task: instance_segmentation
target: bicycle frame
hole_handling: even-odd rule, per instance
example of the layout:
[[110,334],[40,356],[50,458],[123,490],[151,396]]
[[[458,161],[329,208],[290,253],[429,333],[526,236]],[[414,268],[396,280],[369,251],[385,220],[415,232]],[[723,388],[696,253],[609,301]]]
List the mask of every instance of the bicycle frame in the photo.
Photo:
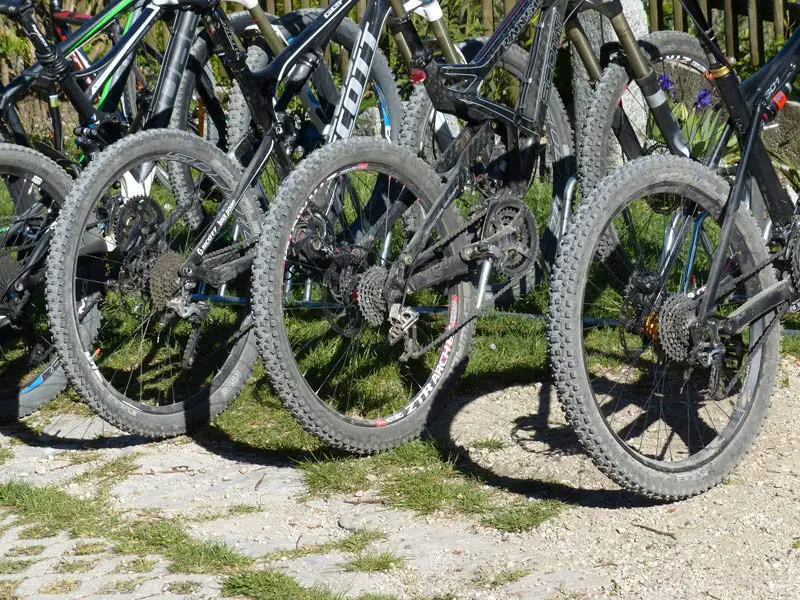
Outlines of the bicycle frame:
[[[742,151],[741,159],[736,171],[734,183],[725,206],[725,215],[736,215],[747,193],[746,184],[751,175],[756,182],[763,196],[768,214],[773,224],[772,241],[785,248],[790,237],[794,233],[797,212],[780,183],[779,178],[760,137],[764,125],[773,119],[785,103],[790,89],[800,70],[800,30],[795,31],[785,44],[780,53],[750,78],[740,84],[729,62],[720,49],[712,29],[695,0],[682,0],[683,5],[696,24],[698,38],[712,62],[711,74],[730,117],[716,147],[707,162],[711,167],[716,167],[731,135],[737,134]],[[750,299],[720,322],[720,330],[724,333],[738,333],[755,320],[772,311],[784,312],[797,309],[798,296],[784,276],[779,282]],[[702,321],[712,317],[716,300],[730,291],[725,288],[723,271],[735,225],[735,218],[728,218],[722,225],[719,243],[713,255],[708,281],[700,291],[702,298],[698,310],[698,316]],[[685,232],[672,244],[666,244],[662,262],[666,264],[673,262],[680,250]],[[698,236],[696,223],[690,247],[690,257],[694,256]],[[700,223],[704,215],[697,216]],[[780,257],[773,254],[772,259]]]

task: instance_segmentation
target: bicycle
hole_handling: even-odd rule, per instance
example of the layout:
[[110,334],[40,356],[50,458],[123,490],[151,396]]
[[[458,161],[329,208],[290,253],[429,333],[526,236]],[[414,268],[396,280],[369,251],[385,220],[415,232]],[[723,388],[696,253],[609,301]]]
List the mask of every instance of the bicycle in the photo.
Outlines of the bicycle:
[[[539,166],[554,64],[566,21],[574,33],[581,31],[573,18],[581,9],[611,10],[614,3],[520,0],[468,64],[452,64],[429,60],[417,68],[416,79],[423,82],[434,108],[464,121],[463,129],[438,159],[435,173],[406,151],[374,140],[349,140],[324,147],[308,159],[286,180],[267,218],[253,268],[253,306],[261,355],[271,380],[282,400],[306,429],[334,447],[358,453],[378,452],[421,434],[434,399],[455,382],[466,364],[476,318],[490,308],[486,292],[493,270],[504,280],[498,295],[512,288],[536,267],[540,239],[535,215],[523,199]],[[482,83],[538,11],[539,19],[514,109],[480,96]],[[639,47],[621,11],[611,17],[626,53],[639,55]],[[660,92],[656,75],[641,57],[642,87]],[[560,235],[571,208],[559,205],[552,236]],[[311,280],[304,290],[293,282]],[[672,114],[656,108],[667,122]]]
[[[249,290],[245,280],[252,261],[252,248],[261,229],[261,216],[269,198],[262,185],[248,192],[262,170],[267,178],[279,180],[294,167],[294,149],[302,145],[306,124],[296,122],[293,99],[316,97],[308,117],[319,134],[331,117],[319,109],[336,101],[323,93],[333,76],[322,67],[323,51],[339,29],[350,7],[332,6],[289,42],[289,46],[262,70],[251,71],[226,16],[217,2],[210,2],[202,12],[208,38],[227,71],[240,86],[258,130],[264,133],[244,174],[234,160],[191,136],[152,131],[128,136],[94,160],[75,185],[56,224],[47,278],[48,309],[55,341],[67,372],[83,399],[102,417],[125,430],[157,438],[185,433],[207,422],[226,407],[245,385],[256,356],[249,313]],[[191,174],[188,192],[173,179],[157,180],[152,176],[156,171]],[[103,317],[93,336],[80,336],[85,319],[96,308]],[[148,190],[130,192],[129,177],[148,182]],[[88,265],[101,265],[101,278],[92,277]],[[270,52],[284,41],[265,39]],[[348,104],[351,116],[356,115],[361,101]],[[121,355],[136,367],[122,368]],[[379,54],[371,48],[371,59]]]
[[[622,487],[651,498],[671,501],[699,494],[719,483],[742,459],[755,438],[768,411],[780,348],[780,317],[797,309],[800,260],[796,211],[759,136],[785,104],[800,65],[800,30],[794,33],[777,56],[741,85],[695,0],[681,0],[695,23],[698,39],[712,62],[710,71],[721,103],[716,110],[726,123],[703,164],[678,157],[649,157],[631,161],[604,180],[578,212],[561,244],[551,286],[550,319],[551,361],[559,397],[568,419],[595,465]],[[739,161],[732,184],[715,172],[735,135],[739,143]],[[757,184],[773,227],[765,233],[746,205]],[[597,256],[597,242],[612,225],[619,234],[619,243],[610,255]]]
[[[13,101],[52,69],[51,83],[65,84],[70,100],[79,110],[83,125],[78,142],[87,159],[127,131],[171,125],[182,128],[191,127],[191,103],[196,92],[200,98],[198,133],[212,136],[217,145],[226,149],[225,116],[214,91],[213,79],[209,76],[207,62],[213,48],[223,48],[229,55],[240,52],[240,47],[214,45],[205,31],[195,40],[195,30],[204,9],[196,6],[179,13],[158,83],[148,106],[140,106],[135,122],[127,122],[116,113],[102,111],[103,106],[116,106],[123,89],[118,84],[125,81],[126,61],[155,21],[169,15],[173,8],[161,8],[151,3],[135,3],[131,0],[123,0],[109,7],[58,46],[49,44],[28,19],[26,29],[33,36],[41,37],[38,53],[48,59],[27,69],[7,88],[0,93],[0,106],[8,106],[10,115],[15,115]],[[7,271],[3,310],[11,322],[23,321],[22,311],[36,285],[41,281],[44,260],[52,234],[51,226],[67,193],[43,158],[33,160],[27,156],[33,172],[23,179],[17,176],[16,189],[26,189],[30,199],[16,198],[16,204],[25,208],[7,220],[29,229],[24,245],[33,247],[22,253],[16,237],[4,237],[5,252],[19,260],[3,263]],[[67,385],[60,358],[38,353],[34,360],[43,362],[15,388],[18,369],[7,369],[10,389],[4,388],[0,418],[12,419],[33,412]],[[66,64],[63,55],[75,52],[105,26],[126,11],[134,10],[116,46],[97,64],[77,72]],[[126,195],[146,194],[156,176],[163,181],[181,181],[184,187],[194,189],[188,171],[169,173],[160,169],[147,180],[139,180],[132,174],[126,177]],[[247,36],[249,44],[258,42],[260,31],[253,18],[265,14],[256,6],[250,14],[238,13],[231,16],[229,29]],[[279,19],[264,19],[273,36],[291,37],[298,29],[293,16]],[[56,148],[48,146],[50,155],[63,165],[79,166],[59,150],[60,130],[56,102],[51,112]],[[0,155],[0,164],[16,165],[18,151],[6,149]],[[390,94],[392,80],[388,68],[375,72]],[[25,131],[12,120],[12,130],[17,141],[30,143]],[[332,38],[348,50],[353,49],[337,28]],[[46,179],[45,188],[59,191],[54,195],[41,195],[41,179]],[[92,82],[85,88],[73,85],[75,80],[86,80],[90,74]],[[98,110],[93,107],[90,100],[99,97],[102,104]],[[46,212],[33,214],[29,210],[31,206]],[[226,19],[223,12],[216,21]]]

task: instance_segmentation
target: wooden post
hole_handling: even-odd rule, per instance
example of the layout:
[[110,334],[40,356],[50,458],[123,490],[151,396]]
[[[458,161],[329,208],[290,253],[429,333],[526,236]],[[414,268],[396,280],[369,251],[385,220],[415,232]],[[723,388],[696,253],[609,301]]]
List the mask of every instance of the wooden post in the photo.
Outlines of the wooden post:
[[284,9],[283,14],[285,14],[293,11],[293,5],[292,0],[284,0]]
[[737,56],[738,38],[738,22],[734,5],[733,0],[724,0],[725,40],[726,38],[726,49],[728,56],[733,58]]
[[310,0],[301,0],[301,7],[304,8],[309,8],[310,6]]
[[777,40],[785,40],[784,15],[784,5],[783,0],[773,0],[773,13],[774,35]]
[[493,13],[492,0],[482,0],[482,14],[484,34],[490,36],[493,32]]
[[661,29],[663,20],[662,5],[660,0],[650,0],[650,8],[649,25],[651,31],[657,31]]
[[762,53],[763,44],[760,35],[760,31],[758,13],[758,5],[757,0],[748,0],[748,25],[750,46],[751,62],[754,65],[760,65],[763,61],[763,51]]
[[686,27],[683,6],[679,1],[673,3],[674,15],[674,29],[677,31],[685,31]]

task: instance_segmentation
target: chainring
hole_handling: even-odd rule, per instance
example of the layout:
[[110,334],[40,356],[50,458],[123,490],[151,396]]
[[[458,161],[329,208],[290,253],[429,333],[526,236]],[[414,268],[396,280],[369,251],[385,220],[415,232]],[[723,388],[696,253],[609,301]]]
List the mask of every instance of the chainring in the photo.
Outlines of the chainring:
[[126,251],[137,242],[153,232],[164,220],[164,215],[160,206],[151,198],[147,196],[135,196],[126,200],[113,220],[113,230],[117,246]]
[[503,236],[499,246],[501,257],[496,263],[495,268],[499,273],[508,277],[527,272],[533,268],[538,252],[538,231],[534,215],[525,202],[509,194],[501,194],[489,200],[488,213],[485,220],[482,238],[486,239],[504,232],[511,235]]

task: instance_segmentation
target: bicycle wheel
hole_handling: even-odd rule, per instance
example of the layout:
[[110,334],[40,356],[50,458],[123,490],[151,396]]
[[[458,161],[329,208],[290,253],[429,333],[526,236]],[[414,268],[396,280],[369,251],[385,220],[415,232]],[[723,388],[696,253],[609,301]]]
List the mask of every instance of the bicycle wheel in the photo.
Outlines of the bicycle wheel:
[[72,181],[64,170],[40,153],[28,148],[7,144],[0,145],[0,422],[10,421],[31,414],[65,389],[68,381],[57,363],[48,331],[44,299],[39,285],[49,236],[47,231],[70,189]]
[[[583,198],[587,197],[609,171],[620,166],[626,161],[642,156],[669,153],[664,138],[649,111],[648,106],[640,90],[627,71],[624,57],[620,57],[607,67],[597,85],[583,132],[579,163]],[[711,79],[707,77],[708,60],[697,39],[688,33],[663,31],[649,34],[640,40],[640,46],[652,64],[673,114],[676,118],[693,157],[702,158],[708,154],[721,133],[727,119],[719,109],[719,96]]]
[[[365,95],[353,135],[368,135],[382,137],[396,141],[403,116],[403,109],[394,76],[383,53],[376,49],[374,60]],[[229,106],[229,133],[230,145],[233,150],[251,130],[250,111],[238,83],[234,82],[231,90]],[[344,56],[352,56],[361,28],[351,20],[345,18],[334,32],[327,49],[331,66],[342,64]],[[274,22],[284,39],[290,40],[298,35],[318,16],[322,13],[322,9],[301,9],[283,15]],[[295,150],[303,157],[324,143],[324,138],[299,105],[291,112],[298,117],[300,123]],[[318,73],[311,76],[312,90],[328,119],[332,117],[339,95],[339,90],[330,84],[335,80],[330,71],[325,78]],[[252,70],[262,68],[271,60],[270,51],[263,42],[248,47],[248,64]],[[250,18],[246,12],[241,19],[242,26]],[[323,63],[318,70],[329,69]]]
[[[270,211],[257,249],[253,273],[254,314],[262,360],[280,398],[305,429],[332,446],[356,453],[370,453],[391,448],[422,433],[435,396],[444,393],[465,367],[475,322],[460,329],[473,304],[473,287],[469,281],[403,287],[388,303],[383,288],[395,288],[387,282],[388,270],[411,237],[402,215],[417,202],[426,211],[442,189],[438,178],[420,159],[382,139],[355,137],[323,147],[303,162],[285,181]],[[435,228],[434,239],[443,241],[460,230],[460,218],[448,210]],[[434,253],[439,258],[456,256],[456,243],[448,243]],[[443,342],[438,339],[452,327],[457,331]]]
[[[556,89],[552,88],[549,93],[545,120],[546,144],[542,153],[541,170],[526,196],[526,201],[533,210],[540,232],[540,255],[545,270],[554,260],[558,240],[569,217],[567,202],[570,179],[578,174],[571,125],[562,101]],[[432,165],[461,131],[461,125],[456,117],[435,110],[424,86],[415,86],[401,129],[399,144],[407,148]],[[504,85],[495,85],[495,95],[507,94],[517,88],[525,73],[529,53],[516,45],[512,45],[497,67],[503,70],[496,76],[503,78]],[[495,305],[512,304],[521,295],[533,289],[533,282],[526,279],[521,281],[514,293],[502,298],[495,298]],[[483,37],[459,43],[459,49],[468,61],[476,55],[486,41]],[[517,98],[505,98],[512,106]]]
[[[674,500],[698,494],[718,483],[741,460],[759,430],[769,406],[779,352],[779,320],[774,313],[764,315],[740,332],[727,334],[723,328],[697,326],[696,314],[718,239],[729,185],[712,171],[688,159],[664,156],[635,160],[608,177],[581,206],[559,248],[551,286],[549,334],[552,364],[560,401],[573,428],[596,465],[620,486],[651,498]],[[770,267],[755,270],[768,257],[757,226],[745,208],[735,215],[735,228],[724,269],[724,280],[713,308],[717,322],[776,281]],[[610,257],[598,252],[599,243],[612,225],[619,234],[619,245]]]
[[[181,434],[207,422],[229,405],[247,381],[257,355],[250,329],[247,273],[250,263],[250,251],[260,230],[261,213],[252,194],[246,195],[226,223],[218,223],[217,208],[235,188],[242,174],[237,164],[218,149],[190,133],[156,130],[130,135],[108,149],[84,171],[68,197],[56,227],[47,272],[47,300],[54,339],[69,376],[82,398],[102,417],[126,431],[155,438]],[[180,203],[185,190],[178,190],[156,174],[173,162],[191,171],[196,203],[203,213],[199,224],[186,217],[187,206]],[[213,232],[214,237],[203,253],[204,276],[180,269],[204,232]],[[96,307],[101,316],[95,336],[79,336],[79,328],[88,307]],[[90,279],[77,270],[80,262],[91,264],[103,274]]]

